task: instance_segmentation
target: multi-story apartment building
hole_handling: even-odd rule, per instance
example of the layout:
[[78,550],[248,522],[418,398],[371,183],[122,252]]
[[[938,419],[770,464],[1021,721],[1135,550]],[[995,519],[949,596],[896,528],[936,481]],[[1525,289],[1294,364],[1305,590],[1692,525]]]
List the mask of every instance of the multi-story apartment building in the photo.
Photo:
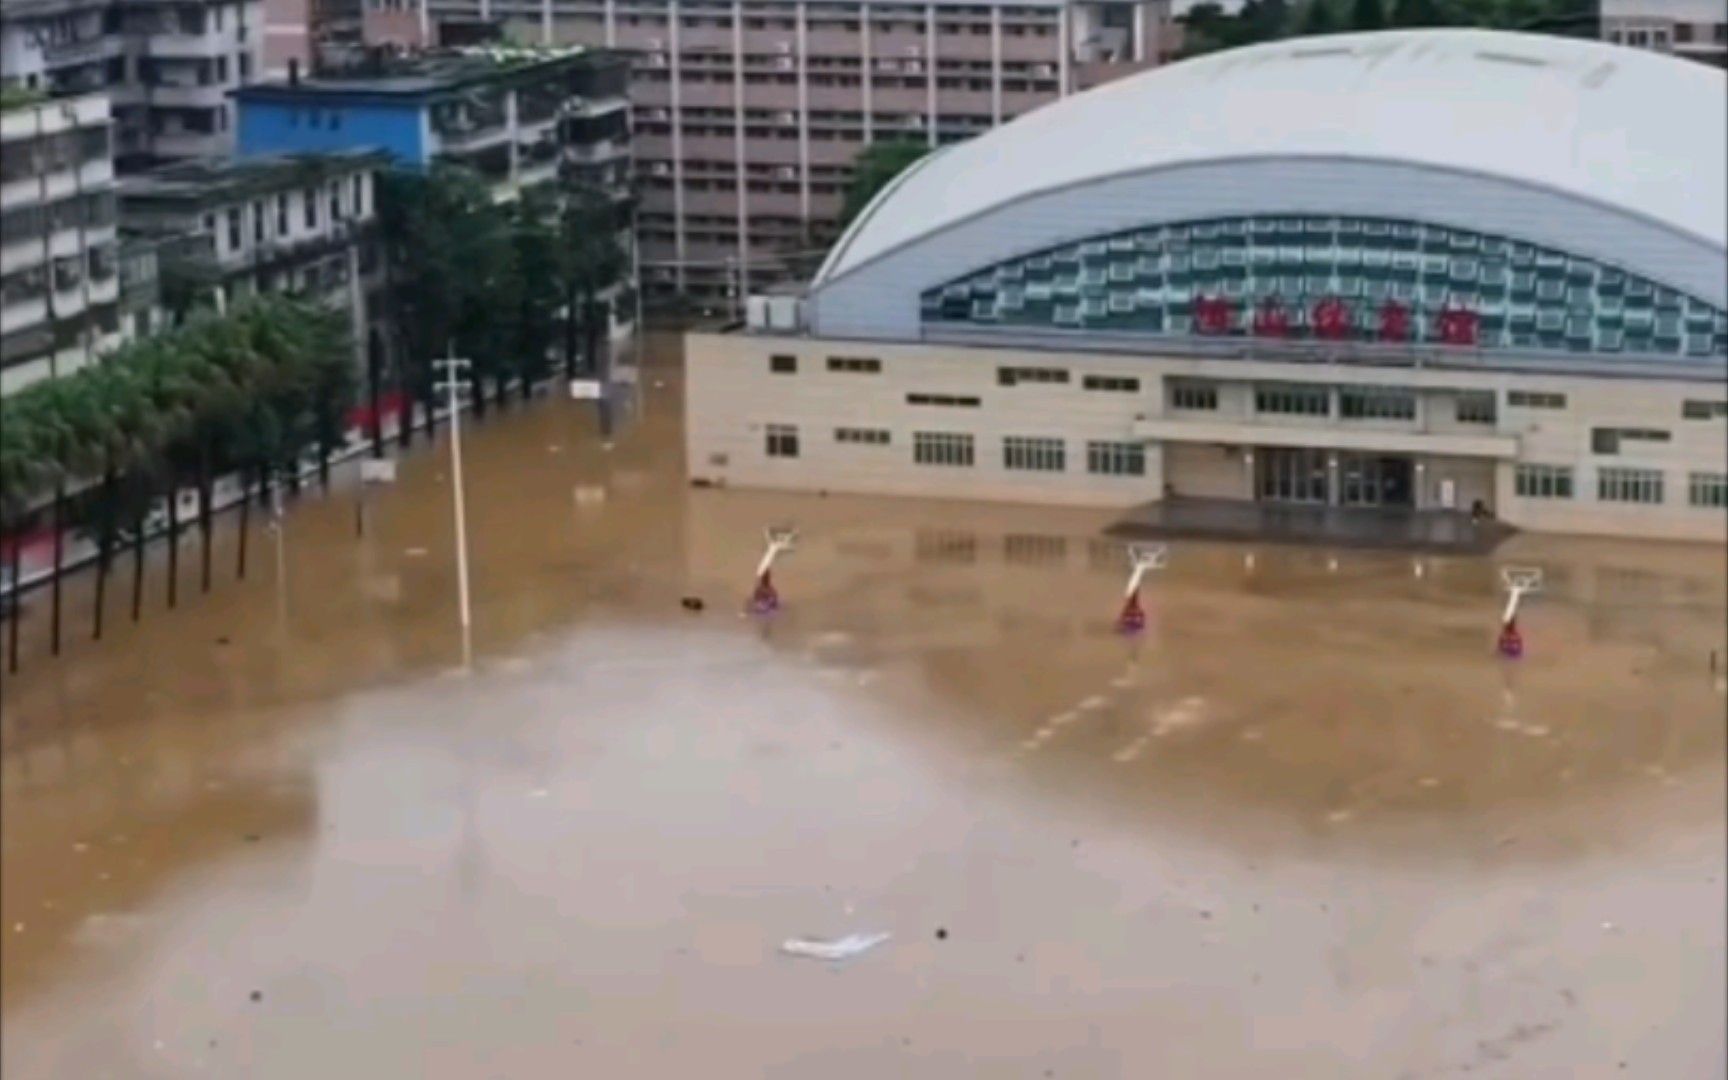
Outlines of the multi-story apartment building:
[[375,52],[359,67],[303,79],[296,70],[286,81],[250,85],[234,92],[239,108],[239,153],[244,156],[379,148],[401,165],[418,169],[440,159],[469,166],[489,182],[501,199],[510,197],[523,188],[572,177],[623,197],[631,179],[627,60],[617,54],[579,49],[519,49],[498,47],[451,50],[394,57]]
[[58,95],[104,91],[110,95],[116,136],[116,165],[124,172],[175,159],[224,155],[232,149],[232,120],[226,94],[231,88],[251,80],[261,68],[263,0],[221,0],[191,4],[144,0],[16,0],[0,7],[0,75],[5,83]]
[[1603,0],[1601,7],[1602,32],[1606,40],[1639,48],[1646,48],[1708,63],[1720,67],[1728,67],[1728,4],[1721,0]]
[[711,302],[744,294],[791,267],[813,268],[812,253],[831,242],[854,162],[864,145],[880,139],[911,139],[933,147],[965,139],[1057,98],[1162,61],[1178,46],[1168,0],[889,3],[876,0],[486,0],[369,0],[367,33],[374,39],[406,40],[448,19],[498,19],[516,39],[603,45],[636,55],[632,92],[642,193],[640,223],[645,285]]
[[[390,163],[382,152],[364,151],[175,163],[123,179],[119,185],[120,220],[128,241],[127,257],[149,251],[159,261],[205,261],[196,281],[210,283],[226,300],[261,291],[290,291],[312,296],[351,311],[357,349],[367,344],[372,312],[381,309],[369,299],[378,286],[375,180]],[[154,305],[171,309],[177,302],[163,281]],[[158,266],[158,277],[168,274],[166,266]]]
[[77,370],[119,342],[117,245],[109,102],[100,95],[44,101],[8,101],[0,116],[0,393],[9,393],[39,379]]

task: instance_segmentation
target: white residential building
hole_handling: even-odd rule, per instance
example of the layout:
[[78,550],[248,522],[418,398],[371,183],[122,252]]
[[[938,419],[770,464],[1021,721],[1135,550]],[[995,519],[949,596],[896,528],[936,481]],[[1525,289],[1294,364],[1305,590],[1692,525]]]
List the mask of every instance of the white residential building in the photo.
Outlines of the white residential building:
[[1602,32],[1605,39],[1615,43],[1669,53],[1723,67],[1728,65],[1728,0],[1603,0],[1601,7]]
[[10,0],[0,11],[0,83],[57,95],[105,91],[111,95],[116,133],[115,158],[122,172],[178,158],[225,155],[233,150],[233,126],[229,91],[258,77],[263,69],[263,0],[218,0],[210,3],[179,4],[142,0]]
[[101,95],[16,105],[0,113],[0,394],[9,393],[44,377],[66,374],[88,363],[122,339],[117,312],[119,284],[109,101]]

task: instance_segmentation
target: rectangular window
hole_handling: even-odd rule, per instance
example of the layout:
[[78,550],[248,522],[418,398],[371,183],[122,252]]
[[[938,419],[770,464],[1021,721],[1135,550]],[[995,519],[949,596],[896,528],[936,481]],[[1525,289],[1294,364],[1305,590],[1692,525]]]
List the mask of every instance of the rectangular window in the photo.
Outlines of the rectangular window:
[[770,355],[769,362],[770,372],[776,374],[795,374],[798,369],[798,361],[795,355],[782,354]]
[[797,426],[771,424],[766,425],[765,446],[767,457],[796,458],[800,456],[799,434]]
[[1218,386],[1213,383],[1190,381],[1172,380],[1169,386],[1169,404],[1172,409],[1184,411],[1216,411],[1219,405]]
[[1327,387],[1302,384],[1260,384],[1255,387],[1255,408],[1257,413],[1324,417],[1330,415],[1330,393]]
[[882,371],[881,360],[872,358],[842,357],[832,357],[827,358],[827,367],[829,371],[834,372],[877,374]]
[[1458,423],[1467,424],[1493,425],[1497,423],[1497,398],[1492,392],[1461,392],[1455,400],[1455,418]]
[[835,442],[864,445],[887,446],[891,440],[890,433],[887,429],[837,428],[834,433]]
[[255,244],[262,244],[266,235],[266,215],[263,201],[252,201],[251,210],[253,222],[253,234]]
[[230,251],[239,251],[242,245],[242,211],[237,207],[226,210],[227,239]]
[[1058,472],[1065,471],[1065,442],[1061,439],[1053,438],[1008,436],[1003,439],[1003,466],[1007,470]]
[[1668,443],[1672,438],[1669,432],[1657,429],[1617,428],[1593,428],[1591,432],[1592,452],[1599,455],[1616,455],[1620,453],[1622,442],[1632,442]]
[[1507,391],[1507,406],[1513,408],[1557,410],[1565,409],[1567,405],[1567,397],[1563,394],[1521,390]]
[[1689,474],[1688,485],[1690,506],[1718,509],[1728,508],[1728,474],[1714,473],[1694,473]]
[[278,235],[287,235],[289,231],[289,222],[288,199],[286,193],[276,195],[276,228]]
[[1414,420],[1416,408],[1415,397],[1412,392],[1395,388],[1365,387],[1342,387],[1339,392],[1339,411],[1342,418],[1351,419],[1378,419],[1408,421]]
[[1067,384],[1070,380],[1070,373],[1064,369],[999,367],[998,372],[998,384],[1007,387],[1023,384],[1041,383],[1046,384]]
[[1088,442],[1087,447],[1088,471],[1093,474],[1123,476],[1145,476],[1146,458],[1144,445],[1137,443],[1105,442]]
[[302,190],[303,219],[305,228],[314,231],[317,227],[317,203],[316,192],[311,189]]
[[905,400],[908,405],[945,407],[956,407],[975,408],[980,406],[981,402],[979,398],[972,396],[965,396],[930,394],[907,394]]
[[1515,469],[1515,492],[1518,497],[1536,499],[1573,499],[1573,471],[1570,467],[1520,464]]
[[913,459],[916,464],[949,467],[972,467],[975,460],[974,437],[969,434],[945,432],[914,432]]
[[1662,472],[1650,469],[1609,467],[1598,470],[1598,497],[1600,501],[1609,502],[1647,504],[1661,504],[1664,500],[1664,477]]
[[1700,400],[1685,400],[1682,405],[1682,418],[1689,420],[1710,420],[1728,417],[1728,401]]
[[1083,381],[1083,389],[1091,391],[1138,393],[1140,389],[1140,382],[1137,378],[1118,376],[1084,376]]

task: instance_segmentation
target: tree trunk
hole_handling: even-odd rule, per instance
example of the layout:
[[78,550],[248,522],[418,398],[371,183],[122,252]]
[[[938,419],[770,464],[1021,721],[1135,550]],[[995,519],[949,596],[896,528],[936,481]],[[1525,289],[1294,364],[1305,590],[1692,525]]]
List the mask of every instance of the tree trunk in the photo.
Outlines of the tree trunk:
[[382,361],[380,354],[380,340],[376,332],[367,332],[367,378],[371,425],[369,434],[372,445],[372,456],[377,460],[385,457],[383,430],[383,420],[381,412]]
[[291,454],[287,458],[283,469],[285,474],[286,494],[292,499],[298,498],[301,488],[301,472],[299,454]]
[[319,458],[318,471],[320,488],[327,495],[330,483],[330,462],[334,449],[328,419],[320,421],[319,430]]
[[65,519],[65,492],[64,483],[56,484],[53,517],[54,521],[53,560],[51,575],[51,654],[56,657],[60,654],[62,618],[62,574],[64,553]]
[[510,371],[508,366],[500,366],[495,376],[494,389],[495,406],[501,412],[506,410],[508,406],[508,393],[510,377]]
[[133,570],[131,616],[132,622],[137,622],[141,616],[145,562],[146,531],[149,501],[146,497],[143,507],[135,517],[132,545],[133,549]]
[[252,506],[252,490],[257,472],[249,466],[241,470],[242,490],[239,506],[236,567],[236,579],[244,582],[246,574],[250,515]]
[[16,536],[11,556],[11,579],[12,583],[11,610],[8,620],[8,673],[15,673],[18,667],[19,653],[19,633],[23,615],[22,588],[22,558],[23,536]]
[[172,611],[177,605],[179,521],[178,506],[178,493],[179,487],[177,479],[171,485],[168,497],[167,515],[168,519],[168,571],[167,594],[168,606]]
[[212,580],[212,483],[208,441],[200,440],[197,484],[199,523],[201,538],[201,592],[206,594],[210,591]]
[[103,629],[106,585],[109,574],[113,540],[114,489],[116,477],[113,469],[109,468],[104,473],[100,497],[102,505],[98,537],[98,557],[93,609],[92,640],[101,641]]
[[579,295],[577,288],[569,287],[566,292],[563,326],[564,364],[566,382],[576,379],[576,357],[578,345],[577,330]]

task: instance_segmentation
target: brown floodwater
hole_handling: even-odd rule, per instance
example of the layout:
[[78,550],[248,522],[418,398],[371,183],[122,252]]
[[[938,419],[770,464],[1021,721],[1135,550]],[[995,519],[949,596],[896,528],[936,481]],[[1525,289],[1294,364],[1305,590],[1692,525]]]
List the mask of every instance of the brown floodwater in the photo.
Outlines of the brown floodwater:
[[[0,789],[0,1070],[9,1080],[622,1077],[853,1078],[1718,1078],[1724,1076],[1724,700],[1711,655],[1723,653],[1728,584],[1722,549],[1517,538],[1490,561],[1178,543],[1145,589],[1152,626],[1134,641],[1111,632],[1127,564],[1097,514],[1027,508],[687,489],[682,476],[676,349],[663,341],[638,423],[607,452],[582,406],[554,400],[466,430],[475,625],[466,648],[458,626],[446,455],[411,455],[395,487],[369,493],[360,537],[352,486],[301,504],[277,540],[258,527],[238,583],[233,520],[218,523],[213,590],[199,593],[196,541],[186,541],[178,610],[165,610],[161,559],[151,560],[144,619],[128,622],[129,565],[112,587],[106,641],[89,642],[89,580],[68,586],[65,654],[45,655],[45,597],[25,616],[21,673],[5,682]],[[1541,565],[1547,586],[1524,610],[1525,661],[1494,659],[1497,564]],[[775,568],[786,609],[769,621],[740,617],[766,523],[796,522],[800,545]],[[779,955],[785,937],[887,931],[890,941],[842,966]]]

